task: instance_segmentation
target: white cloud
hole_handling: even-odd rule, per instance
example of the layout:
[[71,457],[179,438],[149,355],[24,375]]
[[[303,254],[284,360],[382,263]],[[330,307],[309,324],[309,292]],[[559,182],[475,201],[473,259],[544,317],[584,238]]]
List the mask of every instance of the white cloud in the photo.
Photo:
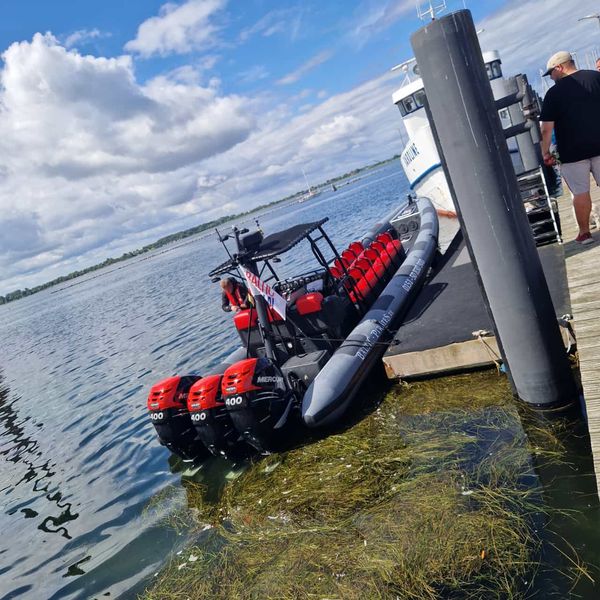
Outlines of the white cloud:
[[223,9],[228,0],[189,0],[182,4],[166,3],[160,8],[159,15],[148,19],[139,26],[136,38],[126,43],[125,48],[129,52],[137,53],[144,57],[155,55],[165,56],[171,54],[184,54],[209,47],[215,44],[218,28],[213,21],[215,14]]
[[580,0],[576,3],[565,2],[561,0],[530,0],[524,3],[519,0],[513,0],[499,11],[478,23],[478,28],[483,28],[484,32],[480,36],[482,50],[498,50],[501,55],[505,76],[523,72],[533,76],[532,83],[539,83],[539,69],[544,67],[549,56],[562,49],[578,52],[581,67],[586,69],[585,54],[590,48],[599,34],[597,23],[588,21],[579,22],[578,18],[585,15],[598,12],[598,2],[594,0]]
[[262,17],[253,25],[245,29],[240,33],[239,38],[241,42],[245,42],[255,35],[260,35],[263,37],[270,37],[276,34],[286,34],[291,40],[295,40],[299,33],[302,14],[298,9],[283,9],[281,10],[274,10],[266,14]]
[[333,56],[333,50],[324,50],[312,57],[292,72],[280,79],[277,83],[281,85],[288,85],[296,82],[300,79],[307,73],[328,60]]
[[256,65],[238,74],[239,80],[245,83],[254,83],[261,80],[265,79],[269,77],[269,72],[264,65]]
[[368,0],[362,2],[354,12],[357,16],[349,28],[347,36],[360,46],[364,45],[374,36],[390,27],[395,23],[403,16],[415,11],[415,0],[388,0],[384,2],[379,1]]
[[[232,212],[239,212],[283,197],[305,187],[301,169],[305,168],[311,184],[402,150],[400,115],[391,102],[391,93],[399,86],[402,76],[388,72],[346,92],[324,99],[324,94],[303,90],[283,102],[272,89],[253,99],[222,95],[217,79],[201,85],[202,68],[185,66],[141,85],[135,79],[131,57],[97,58],[66,51],[50,36],[35,36],[31,43],[14,44],[4,55],[5,65],[0,74],[0,248],[1,293],[42,282],[149,243],[159,237]],[[534,73],[557,48],[578,49],[591,46],[598,29],[594,23],[577,22],[578,15],[558,0],[529,0],[524,3],[511,2],[483,22],[482,48],[500,50],[506,76],[529,69]],[[583,15],[597,10],[593,0],[583,0],[577,10]]]
[[399,76],[387,73],[347,92],[333,97],[302,114],[295,115],[283,105],[263,116],[256,131],[243,142],[220,156],[209,159],[203,166],[212,173],[222,173],[227,177],[219,187],[219,192],[233,202],[244,199],[243,208],[278,199],[305,187],[301,170],[302,166],[314,181],[327,178],[377,159],[388,157],[402,149],[398,130],[401,126],[400,115],[391,100],[391,94],[399,84]]
[[[275,103],[269,111],[257,113],[273,100],[267,97],[252,99],[219,95],[217,81],[203,88],[196,83],[193,70],[179,69],[140,86],[135,80],[130,57],[97,58],[67,51],[50,36],[36,35],[31,43],[14,44],[5,52],[0,91],[0,205],[6,220],[0,223],[0,270],[3,274],[1,293],[37,284],[149,243],[159,237],[226,214],[275,200],[304,187],[301,166],[316,181],[401,150],[396,128],[401,120],[389,98],[398,78],[389,73],[297,114],[297,103],[310,92],[302,91],[289,104]],[[22,231],[21,241],[6,234],[5,228]]]
[[340,140],[342,138],[348,138],[358,131],[361,126],[361,122],[357,117],[350,115],[336,115],[332,120],[319,126],[316,132],[309,136],[304,142],[307,148],[316,149]]
[[83,29],[74,32],[66,37],[64,44],[66,48],[71,48],[79,45],[83,45],[92,40],[101,38],[110,37],[111,33],[104,33],[95,28],[91,30]]
[[[36,34],[31,42],[13,43],[3,55],[4,67],[0,72],[0,259],[4,293],[21,286],[40,283],[39,269],[46,268],[42,281],[79,267],[78,262],[87,258],[88,265],[122,248],[132,249],[133,240],[155,237],[185,226],[182,217],[198,206],[206,181],[198,178],[197,165],[203,160],[225,151],[246,138],[254,126],[249,99],[221,95],[215,81],[206,87],[199,86],[192,72],[183,68],[140,85],[135,80],[130,57],[108,59],[84,56],[60,46],[51,35]],[[222,202],[205,210],[222,210]]]

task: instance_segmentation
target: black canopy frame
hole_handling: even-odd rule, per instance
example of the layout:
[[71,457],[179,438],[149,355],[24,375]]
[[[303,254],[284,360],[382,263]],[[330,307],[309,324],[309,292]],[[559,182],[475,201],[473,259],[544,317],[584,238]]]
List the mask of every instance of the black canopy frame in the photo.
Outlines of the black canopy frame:
[[[350,291],[354,291],[354,305],[359,314],[363,314],[366,309],[364,297],[356,287],[354,280],[350,277],[338,251],[325,231],[322,226],[330,219],[324,218],[318,221],[298,224],[265,237],[256,247],[249,249],[243,249],[243,244],[238,243],[238,252],[233,254],[227,250],[230,258],[210,272],[209,276],[213,278],[226,274],[244,279],[240,268],[250,266],[252,271],[256,273],[262,281],[269,282],[275,280],[274,288],[279,290],[279,286],[282,282],[270,262],[292,249],[304,240],[309,242],[313,255],[317,262],[324,271],[324,278],[334,281],[328,266],[335,261],[342,265],[343,273],[342,279],[338,281],[340,291],[350,297]],[[261,336],[266,344],[267,338],[279,338],[280,343],[284,341],[279,332],[273,331],[269,323],[263,323],[259,315],[259,328]],[[334,256],[328,259],[319,244],[322,240]],[[293,326],[302,336],[307,337],[297,323],[292,319]],[[268,277],[264,277],[265,270],[270,273]],[[225,245],[224,241],[219,234],[220,241]],[[319,273],[318,269],[314,270],[310,273]],[[294,344],[296,338],[294,333]]]
[[[276,257],[289,251],[305,239],[309,240],[316,258],[321,265],[326,268],[327,264],[320,249],[316,246],[316,242],[321,239],[325,239],[335,256],[339,257],[337,250],[321,226],[330,219],[325,218],[315,222],[298,224],[284,230],[272,234],[264,238],[257,248],[241,253],[232,254],[229,259],[209,272],[209,278],[229,273],[237,269],[241,265],[249,262],[256,263],[262,260],[266,263]],[[319,230],[320,236],[314,239],[310,236],[313,232]],[[273,268],[269,267],[273,273]]]

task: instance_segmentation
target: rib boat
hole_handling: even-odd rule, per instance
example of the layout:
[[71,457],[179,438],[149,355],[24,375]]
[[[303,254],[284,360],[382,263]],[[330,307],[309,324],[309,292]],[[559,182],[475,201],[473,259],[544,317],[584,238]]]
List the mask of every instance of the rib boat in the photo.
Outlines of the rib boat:
[[[231,234],[220,238],[229,258],[208,274],[214,283],[224,276],[236,278],[246,284],[253,298],[252,307],[233,313],[233,325],[239,334],[241,346],[233,350],[227,359],[202,376],[189,374],[165,379],[152,387],[147,400],[149,415],[161,443],[186,462],[196,462],[210,455],[235,458],[254,452],[269,451],[275,438],[293,421],[309,428],[326,427],[337,424],[347,410],[361,384],[384,351],[422,285],[437,250],[438,222],[435,208],[427,198],[411,198],[376,224],[362,239],[354,241],[339,252],[323,228],[328,219],[299,224],[265,237],[262,231],[233,228]],[[314,262],[310,269],[289,278],[279,277],[278,264],[288,255],[295,255],[300,244],[308,245]]]

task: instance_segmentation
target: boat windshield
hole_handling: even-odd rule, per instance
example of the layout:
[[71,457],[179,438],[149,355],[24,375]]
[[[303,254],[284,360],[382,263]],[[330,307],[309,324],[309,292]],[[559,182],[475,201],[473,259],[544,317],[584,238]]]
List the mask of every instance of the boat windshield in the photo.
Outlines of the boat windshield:
[[424,106],[426,97],[424,89],[420,89],[412,94],[407,96],[398,102],[397,105],[403,117],[418,110]]

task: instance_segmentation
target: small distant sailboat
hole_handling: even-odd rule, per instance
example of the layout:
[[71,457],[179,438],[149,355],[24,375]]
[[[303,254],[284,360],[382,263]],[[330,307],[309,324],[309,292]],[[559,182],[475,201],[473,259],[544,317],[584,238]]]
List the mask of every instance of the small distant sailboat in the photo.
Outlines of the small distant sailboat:
[[302,171],[307,187],[308,191],[297,201],[300,203],[313,198],[321,193],[321,190],[316,189],[311,187],[306,176],[304,169],[302,167]]

